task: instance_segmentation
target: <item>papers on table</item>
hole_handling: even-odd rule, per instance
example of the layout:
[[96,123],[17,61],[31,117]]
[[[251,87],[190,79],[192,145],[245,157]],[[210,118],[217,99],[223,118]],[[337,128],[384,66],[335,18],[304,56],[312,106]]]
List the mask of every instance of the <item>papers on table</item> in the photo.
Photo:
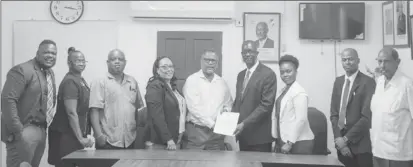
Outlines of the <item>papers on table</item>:
[[223,112],[223,113],[218,115],[215,125],[214,129],[214,133],[230,136],[234,136],[234,132],[236,128],[238,123],[239,113],[231,112]]

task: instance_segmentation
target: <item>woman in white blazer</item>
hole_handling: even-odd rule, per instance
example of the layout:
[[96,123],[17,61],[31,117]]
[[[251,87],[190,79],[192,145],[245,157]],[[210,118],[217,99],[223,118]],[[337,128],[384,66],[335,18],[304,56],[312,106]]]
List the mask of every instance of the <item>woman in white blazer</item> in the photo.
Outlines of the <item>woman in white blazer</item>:
[[277,139],[275,151],[283,153],[298,154],[312,154],[314,143],[314,134],[310,128],[307,114],[308,110],[308,96],[304,88],[297,83],[296,78],[299,63],[298,59],[290,55],[285,55],[279,59],[280,74],[282,81],[287,85],[282,89],[282,93],[276,98],[274,110],[272,114],[272,136]]

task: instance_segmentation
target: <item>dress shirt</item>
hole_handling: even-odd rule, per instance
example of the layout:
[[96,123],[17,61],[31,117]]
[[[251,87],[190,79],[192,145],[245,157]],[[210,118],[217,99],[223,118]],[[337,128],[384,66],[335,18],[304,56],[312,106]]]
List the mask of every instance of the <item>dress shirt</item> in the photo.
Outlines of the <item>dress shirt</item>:
[[[345,78],[342,90],[340,104],[340,108],[341,110],[343,103],[342,105],[342,101],[344,94],[345,87],[347,79],[350,81],[349,90],[349,92],[351,92],[352,87],[356,77],[359,72],[359,70],[357,70],[353,75],[349,76],[345,75]],[[349,93],[348,93],[347,97],[347,101],[349,99],[350,95],[351,94]],[[344,124],[346,124],[346,117],[344,120]],[[343,111],[338,111],[341,112]]]
[[258,40],[259,42],[259,47],[257,48],[263,48],[268,38],[267,36],[264,40]]
[[183,92],[187,105],[188,109],[187,120],[195,124],[212,128],[215,124],[216,118],[220,112],[225,111],[231,111],[233,100],[228,86],[224,80],[219,76],[215,74],[211,82],[204,75],[202,70],[193,74],[188,77],[185,84],[183,88]]
[[135,118],[136,112],[143,108],[144,106],[137,82],[133,77],[125,74],[122,83],[118,83],[112,75],[108,72],[107,76],[94,81],[91,86],[89,107],[103,109],[102,115],[99,119],[101,124],[102,132],[108,137],[107,142],[113,146],[124,148],[128,147],[134,142],[136,137],[137,127]]
[[[251,77],[258,66],[259,62],[258,59],[255,64],[249,69],[248,68],[245,70],[250,71],[249,77],[248,80],[247,80],[248,82],[250,77],[251,79]],[[247,73],[246,71],[244,78],[248,75],[246,75]]]
[[372,118],[372,126],[370,130],[372,146],[372,152],[374,156],[385,159],[399,161],[404,161],[413,160],[413,84],[413,80],[406,76],[398,69],[390,81],[385,86],[385,76],[380,76],[377,80],[377,86],[371,102]]

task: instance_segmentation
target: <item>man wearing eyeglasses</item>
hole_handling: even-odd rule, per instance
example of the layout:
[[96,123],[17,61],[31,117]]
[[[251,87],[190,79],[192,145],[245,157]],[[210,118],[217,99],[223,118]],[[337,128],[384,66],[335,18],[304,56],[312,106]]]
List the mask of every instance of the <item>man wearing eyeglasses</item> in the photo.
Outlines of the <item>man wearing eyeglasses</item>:
[[218,114],[225,111],[231,111],[232,102],[233,102],[230,92],[225,80],[216,74],[215,74],[218,64],[218,56],[216,52],[212,50],[207,50],[202,54],[201,61],[201,70],[189,76],[183,88],[183,92],[186,100],[188,110],[186,128],[183,146],[183,148],[189,149],[208,150],[225,150],[224,141],[225,136],[213,132],[213,128]]
[[240,151],[250,151],[271,152],[273,138],[271,134],[271,113],[274,105],[276,92],[277,90],[276,75],[273,70],[259,62],[257,56],[258,56],[257,45],[251,39],[242,43],[242,57],[247,67],[247,68],[239,73],[237,77],[236,90],[236,98],[231,112],[236,112],[240,113],[238,125],[234,133],[236,135],[239,142]]
[[144,106],[137,82],[133,77],[128,75],[123,72],[126,64],[125,54],[120,50],[116,49],[109,52],[107,63],[108,69],[107,75],[94,81],[91,85],[89,106],[91,109],[91,121],[96,142],[96,149],[134,149],[134,143],[137,133],[136,119],[137,114],[136,113],[144,108]]

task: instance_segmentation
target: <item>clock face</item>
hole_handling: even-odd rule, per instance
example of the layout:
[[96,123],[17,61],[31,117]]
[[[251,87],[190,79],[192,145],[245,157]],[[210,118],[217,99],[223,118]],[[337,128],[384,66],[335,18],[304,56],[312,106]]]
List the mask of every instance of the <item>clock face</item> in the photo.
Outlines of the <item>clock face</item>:
[[70,24],[75,22],[79,20],[82,15],[84,10],[84,6],[83,1],[52,1],[50,5],[50,11],[55,20],[63,24]]

